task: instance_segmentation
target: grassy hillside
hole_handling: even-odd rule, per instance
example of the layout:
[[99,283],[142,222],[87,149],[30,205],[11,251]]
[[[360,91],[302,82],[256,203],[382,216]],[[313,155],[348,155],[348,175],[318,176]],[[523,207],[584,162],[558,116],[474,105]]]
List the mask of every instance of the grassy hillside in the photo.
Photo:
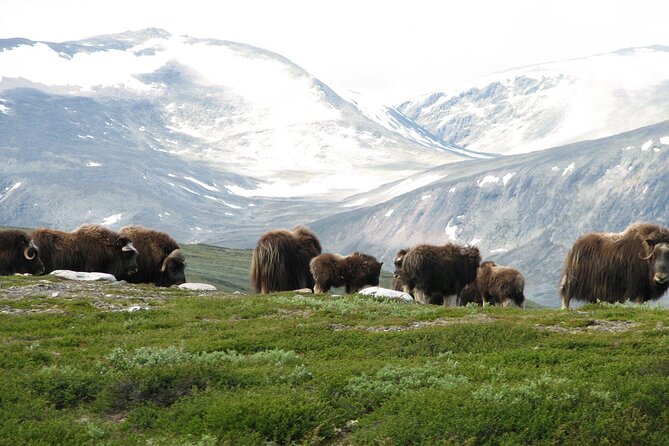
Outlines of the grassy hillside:
[[127,285],[74,283],[48,278],[0,277],[0,415],[0,444],[215,445],[311,444],[316,445],[436,445],[668,444],[669,440],[669,311],[649,306],[585,306],[576,311],[481,308],[450,308],[386,301],[360,296],[332,297],[288,293],[244,296]]

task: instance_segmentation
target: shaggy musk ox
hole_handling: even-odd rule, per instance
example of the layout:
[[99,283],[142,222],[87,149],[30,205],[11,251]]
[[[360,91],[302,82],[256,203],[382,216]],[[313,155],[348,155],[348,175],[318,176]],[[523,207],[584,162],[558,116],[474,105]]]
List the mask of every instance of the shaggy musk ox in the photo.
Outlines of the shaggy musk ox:
[[71,232],[66,232],[45,228],[40,228],[33,231],[32,236],[40,250],[40,255],[47,273],[60,269],[88,272],[100,272],[112,274],[117,278],[122,278],[137,271],[137,251],[128,238],[99,225],[84,225]]
[[513,305],[524,309],[524,289],[525,281],[523,276],[517,269],[508,267],[498,266],[492,261],[482,262],[477,271],[476,279],[465,287],[459,295],[461,306],[471,302],[476,303],[480,305],[484,303],[492,305],[507,307]]
[[559,288],[563,309],[569,308],[570,299],[592,302],[622,302],[629,300],[638,303],[660,298],[669,286],[669,229],[651,224],[637,223],[630,226],[622,233],[588,233],[579,238],[566,256]]
[[139,253],[137,260],[138,272],[123,278],[132,283],[152,283],[157,286],[166,287],[186,283],[185,270],[185,258],[179,246],[173,238],[166,233],[146,228],[141,226],[131,225],[120,229],[119,234],[130,239]]
[[391,284],[391,289],[398,291],[403,291],[404,289],[403,283],[400,277],[400,270],[401,270],[404,257],[409,251],[409,248],[399,250],[393,260],[395,268]]
[[404,286],[404,292],[412,295],[416,301],[426,304],[442,304],[446,306],[456,306],[456,297],[465,286],[476,278],[476,272],[481,260],[480,252],[477,247],[448,244],[440,246],[423,244],[414,247],[404,256],[399,274]]
[[17,273],[27,273],[35,275],[43,274],[44,269],[43,263],[40,258],[39,250],[34,242],[26,232],[17,230],[4,230],[0,232],[0,275],[11,275]]
[[310,260],[321,253],[321,245],[315,234],[308,228],[304,226],[297,226],[292,230],[279,230],[271,231],[263,235],[259,240],[252,255],[250,277],[250,282],[256,293],[268,293],[278,291],[285,291],[306,288],[313,288],[313,280],[309,268]]
[[314,293],[324,293],[330,290],[331,287],[338,287],[345,286],[346,293],[355,293],[366,286],[378,286],[382,263],[372,256],[354,251],[352,255],[345,256],[329,253],[323,253],[312,259],[310,263],[310,270],[314,280]]

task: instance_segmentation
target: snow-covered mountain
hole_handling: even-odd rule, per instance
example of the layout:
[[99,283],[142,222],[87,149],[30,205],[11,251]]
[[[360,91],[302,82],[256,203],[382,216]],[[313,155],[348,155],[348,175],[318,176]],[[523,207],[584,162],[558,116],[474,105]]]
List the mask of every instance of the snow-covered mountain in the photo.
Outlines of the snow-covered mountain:
[[312,224],[312,228],[320,235],[322,244],[336,252],[344,253],[359,250],[375,255],[390,265],[396,250],[420,243],[442,244],[449,241],[480,246],[483,257],[519,268],[527,278],[526,295],[531,299],[550,306],[558,305],[557,286],[564,256],[578,236],[589,231],[620,231],[632,222],[643,221],[669,226],[669,120],[661,123],[611,137],[564,146],[542,151],[487,160],[471,161],[440,166],[416,176],[417,181],[428,174],[441,179],[382,203],[337,214]]
[[629,49],[583,58],[524,67],[494,74],[405,102],[398,107],[400,111],[446,143],[458,145],[469,149],[502,154],[525,153],[575,142],[609,136],[669,119],[669,47],[655,46]]
[[[79,98],[101,106],[98,111],[89,109],[89,113],[104,117],[103,121],[77,132],[93,147],[106,131],[125,124],[132,145],[174,155],[185,161],[200,161],[215,169],[253,178],[256,182],[243,186],[233,183],[220,185],[236,195],[281,197],[310,195],[333,199],[368,190],[387,182],[400,179],[438,164],[485,155],[440,142],[392,108],[361,106],[362,101],[349,102],[303,69],[281,56],[249,45],[225,41],[175,36],[157,28],[98,37],[75,42],[53,43],[14,39],[0,41],[0,99],[2,115],[7,116],[31,105],[15,101],[17,89],[36,89],[52,98]],[[119,117],[111,116],[121,103],[134,110],[133,120],[121,124]],[[79,112],[74,104],[68,111],[72,114]]]

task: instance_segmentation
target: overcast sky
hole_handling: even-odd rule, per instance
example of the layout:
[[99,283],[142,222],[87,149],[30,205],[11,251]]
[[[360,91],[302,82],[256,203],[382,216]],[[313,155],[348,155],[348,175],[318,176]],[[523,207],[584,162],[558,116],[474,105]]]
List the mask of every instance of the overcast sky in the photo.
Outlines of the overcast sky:
[[75,40],[97,35],[154,27],[162,28],[173,34],[222,39],[251,44],[283,55],[332,87],[350,89],[387,104],[394,104],[475,77],[510,68],[562,59],[575,58],[634,46],[669,45],[669,0],[562,0],[549,2],[540,0],[388,1],[343,0],[327,2],[314,0],[221,0],[153,1],[131,0],[0,0],[0,38],[20,37],[50,41]]

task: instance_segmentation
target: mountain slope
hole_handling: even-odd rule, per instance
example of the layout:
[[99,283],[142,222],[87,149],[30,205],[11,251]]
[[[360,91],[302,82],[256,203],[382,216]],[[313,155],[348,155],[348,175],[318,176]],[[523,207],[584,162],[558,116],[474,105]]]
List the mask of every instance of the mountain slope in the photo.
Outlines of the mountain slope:
[[609,136],[669,119],[669,47],[655,46],[644,48],[635,48],[583,58],[524,67],[490,75],[462,85],[405,102],[398,107],[400,111],[445,142],[455,144],[471,149],[502,154],[524,153],[579,141]]
[[527,277],[527,297],[544,305],[557,306],[557,282],[565,254],[579,235],[593,230],[620,231],[634,221],[654,222],[667,226],[669,218],[669,120],[661,123],[616,136],[564,146],[536,153],[440,166],[417,177],[431,174],[443,178],[426,186],[376,205],[339,214],[312,224],[324,246],[336,252],[347,253],[355,249],[377,255],[389,266],[396,250],[422,242],[439,244],[452,241],[479,245],[484,257],[519,268]]
[[[247,45],[231,42],[170,35],[163,30],[149,29],[143,31],[96,37],[76,42],[52,43],[12,39],[0,41],[0,100],[3,106],[0,120],[13,113],[14,107],[31,107],[36,104],[10,103],[11,91],[18,88],[32,88],[53,96],[91,99],[102,106],[98,114],[123,102],[132,102],[139,112],[130,126],[133,134],[132,144],[171,154],[184,161],[200,161],[217,170],[252,177],[258,181],[250,188],[231,183],[229,190],[237,195],[282,197],[311,195],[331,199],[371,189],[388,181],[396,180],[441,163],[482,156],[429,138],[429,134],[394,110],[385,109],[381,116],[369,116],[301,68],[279,55]],[[116,125],[114,121],[106,120],[86,134],[93,136]],[[9,136],[18,142],[19,137],[4,125],[3,137]],[[33,125],[48,126],[49,122],[33,120]],[[94,147],[98,141],[90,137],[89,144]]]

